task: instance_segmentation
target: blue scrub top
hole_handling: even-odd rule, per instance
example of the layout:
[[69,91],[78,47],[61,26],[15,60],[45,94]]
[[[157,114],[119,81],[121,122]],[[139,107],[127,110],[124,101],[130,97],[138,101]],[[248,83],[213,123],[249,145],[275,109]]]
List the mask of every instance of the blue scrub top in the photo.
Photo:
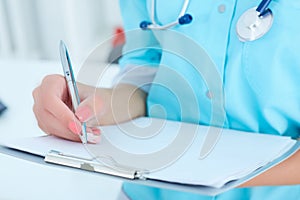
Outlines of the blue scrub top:
[[[300,27],[293,22],[300,18],[300,1],[288,0],[273,0],[270,5],[275,20],[269,32],[260,39],[250,42],[242,42],[238,39],[235,26],[239,17],[247,10],[258,5],[261,0],[233,0],[217,1],[191,0],[187,12],[193,16],[193,22],[187,25],[173,27],[168,31],[140,31],[139,26],[140,22],[146,20],[151,21],[151,1],[133,0],[130,1],[119,1],[126,32],[126,44],[123,57],[120,61],[120,66],[135,65],[154,67],[158,67],[158,71],[148,95],[147,106],[149,116],[165,118],[172,120],[184,121],[202,124],[212,124],[234,129],[271,134],[299,137],[300,109],[300,94],[299,90],[300,76]],[[125,184],[123,188],[131,199],[218,199],[222,200],[231,199],[300,199],[300,185],[289,186],[259,187],[236,189],[229,191],[215,197],[211,197],[166,190],[131,184]],[[155,17],[158,23],[165,24],[175,20],[182,8],[183,0],[175,0],[171,1],[157,1]],[[206,65],[214,68],[206,70],[209,75],[195,67],[192,58],[203,49],[214,65]],[[221,82],[222,101],[218,102],[224,110],[225,114],[222,123],[214,124],[213,117],[219,113],[218,106],[214,107],[213,99],[220,96],[210,85],[217,85]],[[169,36],[173,34],[180,36],[175,39]],[[204,57],[203,51],[199,56],[199,60]]]

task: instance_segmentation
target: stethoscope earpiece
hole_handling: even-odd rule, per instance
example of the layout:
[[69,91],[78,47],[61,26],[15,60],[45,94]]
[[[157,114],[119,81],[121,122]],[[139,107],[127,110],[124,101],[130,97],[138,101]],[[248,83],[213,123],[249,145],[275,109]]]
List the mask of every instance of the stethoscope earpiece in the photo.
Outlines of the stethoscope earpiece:
[[178,19],[178,23],[181,25],[183,25],[191,23],[192,19],[193,19],[191,15],[189,14],[185,14]]
[[142,21],[140,24],[140,28],[143,30],[147,30],[149,25],[153,24],[152,23],[148,21]]

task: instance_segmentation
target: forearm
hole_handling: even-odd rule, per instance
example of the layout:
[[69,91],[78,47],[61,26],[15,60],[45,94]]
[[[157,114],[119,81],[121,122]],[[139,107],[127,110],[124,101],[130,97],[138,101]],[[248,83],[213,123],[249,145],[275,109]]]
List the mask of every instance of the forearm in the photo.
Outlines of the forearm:
[[283,162],[265,172],[242,185],[239,187],[245,187],[275,185],[287,185],[300,184],[300,151],[298,150],[295,154]]
[[130,120],[141,116],[145,116],[146,112],[146,100],[147,94],[143,91],[132,85],[128,84],[120,84],[109,90],[111,98],[110,103],[111,112],[111,116],[106,116],[109,117],[113,122],[114,123],[118,123]]

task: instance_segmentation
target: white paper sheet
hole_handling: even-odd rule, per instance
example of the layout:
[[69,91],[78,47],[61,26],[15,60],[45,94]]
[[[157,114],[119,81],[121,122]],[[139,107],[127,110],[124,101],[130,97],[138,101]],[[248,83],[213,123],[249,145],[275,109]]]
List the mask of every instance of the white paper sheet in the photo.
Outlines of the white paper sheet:
[[[183,124],[188,127],[186,130],[196,131],[190,146],[186,146],[185,152],[170,164],[161,167],[154,170],[150,169],[151,173],[143,175],[146,178],[186,184],[201,185],[209,186],[219,188],[228,182],[234,180],[241,178],[281,156],[297,142],[288,137],[285,137],[223,129],[219,140],[210,154],[204,159],[199,159],[199,155],[203,140],[208,133],[209,127],[187,124]],[[133,129],[131,124],[126,124],[119,126],[111,126],[101,127],[103,133],[102,138],[100,143],[96,145],[88,144],[89,150],[93,152],[94,156],[103,155],[111,155],[118,163],[142,169],[161,161],[162,158],[147,160],[142,160],[148,155],[154,153],[161,152],[178,137],[178,129],[184,125],[178,122],[154,120],[153,126],[147,129],[148,124],[152,122],[147,118],[134,119],[134,124],[138,126],[137,131],[146,130],[151,133],[151,128],[155,134],[143,138],[133,137],[129,132]],[[51,136],[43,136],[45,137],[26,138],[17,140],[7,141],[3,145],[42,156],[44,156],[51,150],[56,150],[66,154],[89,159],[91,156],[86,150],[82,144],[65,140]],[[128,153],[127,156],[120,154],[120,150]],[[119,149],[112,148],[107,148],[112,144]],[[184,133],[189,137],[194,135],[190,133]],[[168,156],[164,157],[167,161]]]

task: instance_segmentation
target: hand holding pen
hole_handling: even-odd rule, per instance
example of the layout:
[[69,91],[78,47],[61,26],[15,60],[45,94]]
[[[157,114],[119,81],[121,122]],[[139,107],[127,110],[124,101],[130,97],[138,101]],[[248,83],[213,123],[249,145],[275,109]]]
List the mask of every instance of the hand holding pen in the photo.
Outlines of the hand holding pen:
[[[73,83],[69,87],[77,86],[78,92],[77,94],[71,94],[68,88],[66,78],[61,75],[49,75],[44,78],[42,82],[33,92],[34,103],[33,110],[39,126],[45,133],[78,142],[85,141],[84,134],[82,130],[84,123],[86,128],[87,142],[92,143],[98,143],[100,140],[100,130],[98,126],[114,124],[130,120],[139,116],[144,116],[146,112],[146,94],[141,90],[132,85],[124,84],[117,85],[113,88],[98,88],[86,85],[80,83],[76,83],[74,79],[69,84]],[[69,57],[63,50],[62,52],[65,59]],[[80,103],[76,100],[78,103],[72,101],[79,97]],[[73,100],[71,98],[73,95]]]
[[[98,143],[100,140],[100,131],[97,127],[98,124],[92,127],[86,127],[86,138],[83,138],[85,134],[82,130],[83,124],[84,124],[81,116],[86,114],[82,112],[82,108],[80,108],[79,101],[74,103],[74,95],[73,100],[69,92],[68,85],[65,76],[53,74],[45,77],[40,85],[33,91],[33,95],[34,101],[33,110],[37,120],[39,126],[46,134],[53,135],[69,140],[93,143]],[[80,92],[76,94],[84,100],[86,98],[91,95],[95,88],[81,84],[77,84],[73,78],[75,86],[78,86]],[[74,111],[78,111],[75,115]],[[78,109],[75,108],[79,105]],[[78,115],[80,118],[79,120]]]

